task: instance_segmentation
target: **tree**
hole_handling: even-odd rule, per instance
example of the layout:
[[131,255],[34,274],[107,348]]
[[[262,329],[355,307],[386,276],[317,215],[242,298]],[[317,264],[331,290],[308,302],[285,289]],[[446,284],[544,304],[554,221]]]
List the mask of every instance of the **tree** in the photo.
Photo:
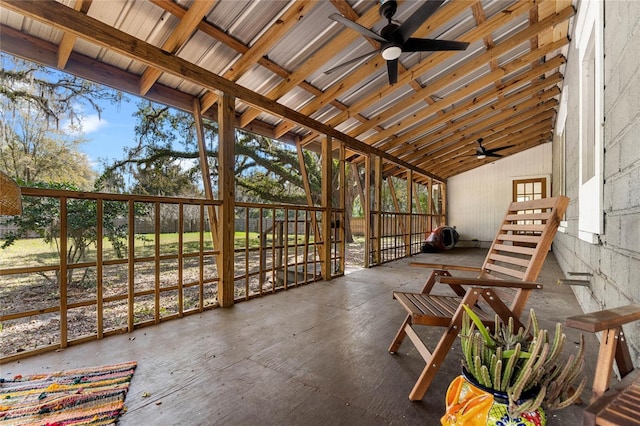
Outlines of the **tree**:
[[[4,249],[12,245],[17,239],[25,237],[30,233],[34,233],[40,237],[47,243],[54,244],[60,256],[60,207],[58,199],[50,197],[25,197],[23,205],[23,215],[9,218],[5,223],[16,227],[15,231],[8,232],[5,236],[5,240],[0,248]],[[67,199],[67,249],[65,254],[67,264],[74,264],[85,260],[88,248],[97,242],[97,209],[95,201],[80,199]],[[126,248],[125,243],[128,232],[127,224],[119,225],[116,219],[127,215],[127,204],[122,202],[105,202],[103,210],[103,233],[111,243],[117,257],[122,258]],[[32,182],[32,186],[37,188],[78,191],[79,187],[66,183],[59,184],[55,183]],[[84,268],[83,276],[75,280],[74,273],[75,269],[68,269],[67,283],[83,285],[91,279],[88,275],[90,269]],[[56,271],[56,279],[59,285],[60,272]],[[42,272],[41,276],[49,280],[53,279]]]
[[0,73],[0,136],[0,168],[20,182],[27,185],[33,181],[71,182],[83,189],[91,189],[95,176],[88,159],[79,149],[86,140],[81,136],[83,111],[88,107],[100,113],[101,109],[99,105],[100,101],[119,102],[121,98],[121,93],[79,78],[60,73],[41,66],[4,55],[0,55],[2,66]]
[[[158,182],[160,174],[171,173],[173,183],[160,186],[172,188],[173,192],[164,191],[161,195],[183,196],[193,196],[195,182],[202,182],[194,119],[192,115],[163,106],[144,101],[139,106],[136,128],[137,144],[126,150],[124,159],[105,164],[105,171],[101,180],[113,181],[115,177],[131,176],[134,180],[128,191],[140,193],[160,195],[156,190],[151,190],[150,181]],[[296,151],[277,141],[247,132],[237,130],[235,170],[238,200],[262,202],[266,201],[296,204],[306,204]],[[204,135],[212,182],[216,185],[218,173],[218,124],[204,119]],[[311,171],[317,169],[317,158],[306,152],[304,156]],[[319,174],[311,179],[315,194],[319,193]]]
[[[99,178],[100,183],[126,182],[125,176],[133,177],[133,182],[129,188],[121,188],[122,191],[156,195],[193,196],[195,182],[202,181],[194,119],[192,115],[146,101],[139,104],[136,127],[137,145],[126,150],[124,159],[105,164],[105,173]],[[241,130],[236,130],[235,159],[236,199],[240,201],[308,205],[296,150],[282,142]],[[218,130],[217,123],[204,119],[203,123],[205,143],[214,191],[218,174]],[[303,153],[304,165],[308,173],[312,201],[317,207],[321,201],[321,163],[319,154],[304,149]],[[338,183],[337,162],[334,160],[333,187],[337,188]],[[346,235],[347,243],[353,240],[348,228]],[[351,217],[350,202],[347,209],[347,220]],[[353,199],[352,190],[348,190],[349,198]]]

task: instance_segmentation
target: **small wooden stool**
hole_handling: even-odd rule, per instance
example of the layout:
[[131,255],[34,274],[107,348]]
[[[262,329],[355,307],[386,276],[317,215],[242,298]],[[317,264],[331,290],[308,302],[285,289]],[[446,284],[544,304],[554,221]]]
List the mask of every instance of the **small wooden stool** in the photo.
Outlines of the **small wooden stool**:
[[[640,425],[640,374],[636,371],[633,375],[634,367],[621,325],[640,319],[640,305],[628,305],[620,307],[566,318],[566,326],[590,332],[603,332],[600,345],[593,385],[593,392],[590,405],[585,409],[583,425]],[[609,387],[615,358],[622,381],[609,392],[605,394]]]

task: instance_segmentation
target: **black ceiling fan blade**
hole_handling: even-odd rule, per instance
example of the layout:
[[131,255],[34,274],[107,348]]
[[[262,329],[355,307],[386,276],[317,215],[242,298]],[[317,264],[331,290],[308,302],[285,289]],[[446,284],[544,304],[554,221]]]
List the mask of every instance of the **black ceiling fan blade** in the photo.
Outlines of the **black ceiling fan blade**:
[[332,68],[325,71],[324,70],[324,74],[330,74],[341,68],[360,61],[366,58],[374,55],[378,53],[378,51],[377,50],[365,54],[347,61],[337,65]]
[[387,40],[378,34],[350,20],[339,14],[334,13],[330,15],[329,14],[329,18],[339,23],[360,33],[365,36],[373,39],[379,42],[387,42]]
[[444,2],[444,0],[427,0],[424,4],[419,7],[405,22],[400,25],[400,27],[395,31],[400,34],[403,40],[409,39],[413,34]]
[[393,84],[397,83],[398,75],[398,61],[399,60],[396,59],[392,60],[387,60],[387,68],[388,72],[389,84],[393,85]]
[[402,45],[402,50],[405,52],[440,51],[455,50],[466,50],[469,45],[469,42],[462,42],[447,40],[426,39],[410,38]]
[[503,157],[502,155],[491,152],[487,152],[484,154],[488,157],[494,157],[499,158]]
[[492,153],[500,151],[506,149],[514,147],[516,145],[509,145],[505,146],[492,149],[487,150],[487,152]]

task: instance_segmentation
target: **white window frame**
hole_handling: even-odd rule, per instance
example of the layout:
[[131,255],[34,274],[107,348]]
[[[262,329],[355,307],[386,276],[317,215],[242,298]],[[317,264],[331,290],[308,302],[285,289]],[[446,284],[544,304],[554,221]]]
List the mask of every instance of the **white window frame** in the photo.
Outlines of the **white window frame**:
[[[557,191],[551,195],[567,195],[566,186],[566,125],[568,110],[569,87],[567,86],[562,89],[555,131],[554,144],[561,144],[558,149],[554,150],[554,156],[553,161],[559,161],[558,167],[554,169],[554,173],[558,173],[557,177],[558,181],[553,183]],[[560,224],[558,228],[558,232],[567,233],[568,223],[565,213],[561,219]],[[560,156],[556,156],[555,153],[559,151]]]
[[[603,21],[603,1],[582,1],[580,5],[580,9],[576,29],[576,36],[575,41],[579,54],[579,100],[579,113],[580,117],[579,136],[579,200],[578,237],[583,240],[596,245],[599,241],[599,237],[603,232],[603,181],[604,127],[604,88]],[[593,93],[594,105],[586,105],[584,90],[587,80],[583,64],[590,59],[586,56],[589,52],[589,43],[592,38],[593,48],[592,52],[595,63],[594,77],[595,93]],[[583,174],[587,171],[583,163],[583,150],[587,144],[586,126],[594,126],[593,130],[595,146],[594,159],[594,173],[592,177],[585,181]],[[594,108],[595,121],[589,122],[586,108]]]

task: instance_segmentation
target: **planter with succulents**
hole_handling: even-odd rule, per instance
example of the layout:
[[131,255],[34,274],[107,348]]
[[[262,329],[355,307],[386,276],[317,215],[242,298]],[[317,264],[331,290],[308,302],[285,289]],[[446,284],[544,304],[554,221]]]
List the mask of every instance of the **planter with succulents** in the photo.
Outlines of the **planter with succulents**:
[[562,356],[566,338],[562,331],[561,323],[557,324],[553,340],[547,330],[540,329],[535,313],[532,309],[527,326],[515,332],[512,318],[505,324],[496,317],[493,333],[486,327],[475,313],[465,305],[460,335],[463,358],[463,373],[454,379],[447,390],[446,403],[447,410],[440,423],[445,426],[505,425],[540,426],[546,425],[546,411],[556,410],[569,406],[579,398],[586,381],[585,377],[580,377],[584,362],[584,344],[582,336],[578,352],[566,358]]

